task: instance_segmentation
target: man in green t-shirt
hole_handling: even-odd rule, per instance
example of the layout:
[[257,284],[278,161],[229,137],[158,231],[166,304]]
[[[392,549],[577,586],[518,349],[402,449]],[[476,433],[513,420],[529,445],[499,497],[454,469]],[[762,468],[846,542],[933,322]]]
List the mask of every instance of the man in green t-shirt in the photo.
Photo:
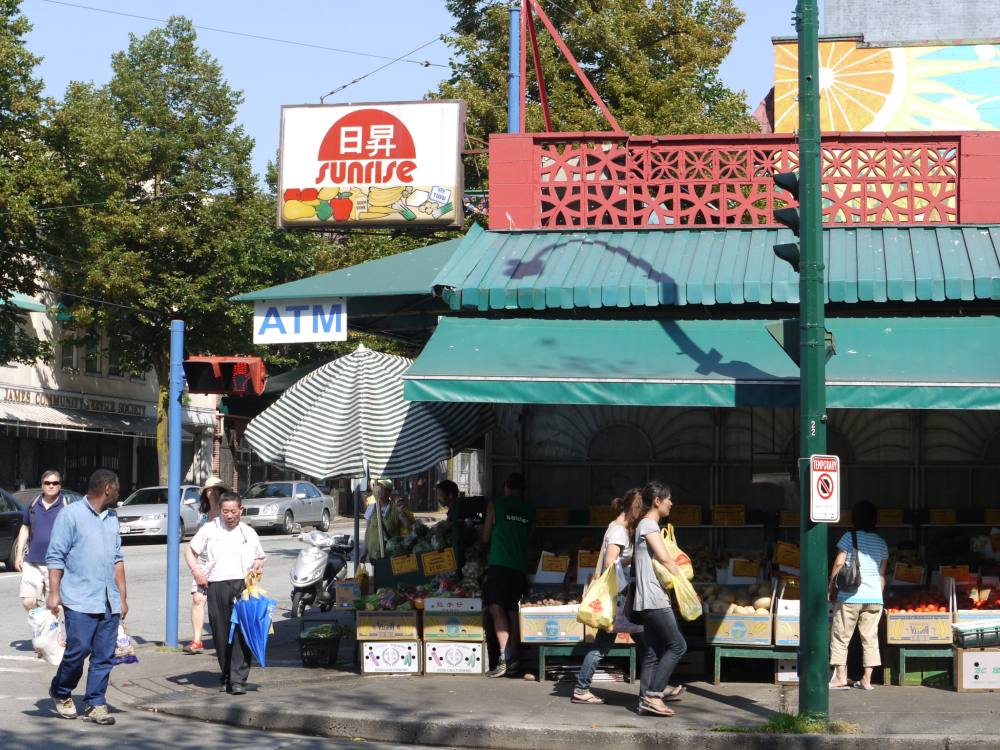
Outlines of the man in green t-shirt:
[[520,600],[527,589],[527,546],[535,515],[535,509],[524,496],[526,485],[524,477],[518,473],[511,473],[504,484],[505,495],[494,500],[488,507],[482,535],[483,544],[489,546],[488,569],[483,594],[497,637],[501,657],[495,668],[487,673],[488,678],[516,674],[519,668],[516,653],[518,641],[518,609]]

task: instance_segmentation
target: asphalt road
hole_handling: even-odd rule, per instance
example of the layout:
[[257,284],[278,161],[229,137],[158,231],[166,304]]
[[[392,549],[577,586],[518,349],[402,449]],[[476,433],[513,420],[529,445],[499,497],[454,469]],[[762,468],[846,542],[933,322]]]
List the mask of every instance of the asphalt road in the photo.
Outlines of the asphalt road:
[[[113,727],[97,727],[78,720],[71,722],[55,718],[46,692],[55,668],[33,657],[28,623],[17,596],[20,574],[0,571],[0,733],[4,750],[73,748],[77,750],[106,749],[110,738],[126,747],[164,748],[288,748],[295,750],[362,747],[356,743],[290,736],[209,724],[192,725],[189,721],[130,709],[115,713],[119,723]],[[130,610],[126,623],[137,642],[163,642],[165,631],[166,590],[166,544],[128,539],[125,551]],[[288,610],[290,593],[288,574],[301,545],[297,538],[281,535],[262,535],[262,543],[268,556],[263,585],[279,602],[279,609]],[[182,560],[179,599],[179,636],[184,643],[190,638],[190,576]],[[336,531],[348,532],[350,522],[336,523]],[[389,747],[365,743],[363,747],[385,750]]]

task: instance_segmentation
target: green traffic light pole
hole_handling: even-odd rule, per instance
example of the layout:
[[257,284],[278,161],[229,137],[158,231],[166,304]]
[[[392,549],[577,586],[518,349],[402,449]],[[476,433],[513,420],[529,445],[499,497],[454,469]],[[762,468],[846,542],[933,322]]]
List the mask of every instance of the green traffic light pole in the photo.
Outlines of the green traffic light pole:
[[801,632],[798,663],[799,679],[799,714],[829,715],[829,630],[827,612],[827,525],[810,521],[810,474],[809,455],[826,453],[826,421],[825,372],[826,356],[824,298],[824,272],[822,238],[820,115],[818,44],[818,0],[798,0],[795,17],[798,36],[799,64],[799,185],[801,230],[800,291],[800,448],[799,471],[801,494],[801,589],[800,616]]

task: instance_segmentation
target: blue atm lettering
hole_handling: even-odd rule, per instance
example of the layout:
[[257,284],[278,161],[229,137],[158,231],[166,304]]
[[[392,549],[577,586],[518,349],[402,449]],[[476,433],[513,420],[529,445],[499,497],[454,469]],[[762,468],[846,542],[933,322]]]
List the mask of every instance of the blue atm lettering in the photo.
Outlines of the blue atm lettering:
[[287,333],[278,311],[276,307],[272,306],[266,310],[258,335],[262,335],[270,329],[276,329],[281,335],[286,335]]
[[329,316],[325,315],[325,311],[322,305],[317,304],[313,306],[313,332],[318,334],[321,325],[324,333],[329,333],[332,326],[338,334],[342,329],[342,306],[338,302],[330,305],[330,311]]
[[311,331],[313,335],[332,332],[341,333],[344,327],[343,312],[343,305],[339,302],[326,305],[318,303],[306,304],[274,305],[267,307],[259,328],[257,335],[261,336],[273,330],[282,336],[292,336],[309,332],[311,319]]

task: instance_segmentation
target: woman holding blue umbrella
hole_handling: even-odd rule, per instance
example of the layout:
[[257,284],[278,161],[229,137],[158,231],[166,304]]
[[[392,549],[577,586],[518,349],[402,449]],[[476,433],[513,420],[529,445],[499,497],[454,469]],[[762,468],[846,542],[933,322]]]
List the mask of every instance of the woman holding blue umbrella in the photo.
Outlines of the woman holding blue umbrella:
[[[265,555],[258,536],[252,528],[240,522],[243,509],[241,499],[235,493],[225,492],[220,499],[220,515],[201,527],[184,552],[186,560],[198,585],[207,587],[207,595],[210,626],[226,692],[236,695],[245,695],[251,660],[251,651],[241,628],[237,628],[233,639],[229,638],[234,600],[244,591],[246,575],[251,572],[259,574],[263,571]],[[198,557],[203,557],[206,562],[200,562]]]

